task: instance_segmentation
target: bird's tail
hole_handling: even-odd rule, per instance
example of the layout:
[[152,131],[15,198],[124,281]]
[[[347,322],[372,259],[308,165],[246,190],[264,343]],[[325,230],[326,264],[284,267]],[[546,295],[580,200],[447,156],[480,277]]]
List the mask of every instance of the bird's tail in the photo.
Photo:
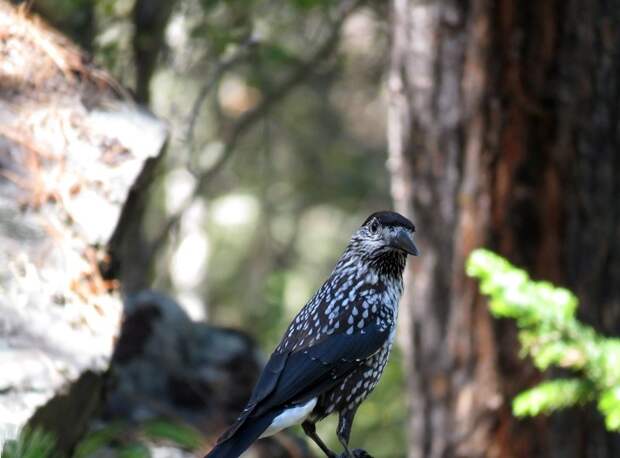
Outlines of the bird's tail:
[[204,458],[238,458],[243,452],[249,448],[252,443],[258,439],[261,435],[269,426],[277,414],[268,413],[254,418],[248,418],[239,427],[233,426],[236,430],[231,434],[225,433],[215,446]]

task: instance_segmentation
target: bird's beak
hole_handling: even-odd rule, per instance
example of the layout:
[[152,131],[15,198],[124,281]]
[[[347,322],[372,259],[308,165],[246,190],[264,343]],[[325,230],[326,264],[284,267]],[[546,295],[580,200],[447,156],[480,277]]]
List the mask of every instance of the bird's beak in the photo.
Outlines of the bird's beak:
[[414,256],[418,256],[419,252],[417,248],[414,243],[413,238],[411,233],[404,229],[399,229],[393,236],[390,241],[390,246],[401,250],[405,252]]

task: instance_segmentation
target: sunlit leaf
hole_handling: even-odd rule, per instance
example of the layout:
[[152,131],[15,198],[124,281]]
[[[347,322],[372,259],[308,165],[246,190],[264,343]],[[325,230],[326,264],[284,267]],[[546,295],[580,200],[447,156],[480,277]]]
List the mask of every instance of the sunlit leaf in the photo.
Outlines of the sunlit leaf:
[[535,416],[542,413],[550,413],[557,410],[580,404],[590,399],[592,394],[592,385],[587,381],[576,379],[558,379],[541,383],[535,387],[523,392],[516,397],[513,402],[513,411],[516,416]]
[[598,407],[605,417],[605,421],[607,429],[612,430],[620,430],[620,385],[605,391],[601,395],[598,405]]

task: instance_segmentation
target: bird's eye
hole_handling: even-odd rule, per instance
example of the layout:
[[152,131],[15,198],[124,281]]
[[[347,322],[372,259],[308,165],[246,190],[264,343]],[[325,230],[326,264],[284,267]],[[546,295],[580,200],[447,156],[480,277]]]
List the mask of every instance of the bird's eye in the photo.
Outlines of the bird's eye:
[[376,234],[379,230],[379,225],[377,221],[373,221],[370,226],[370,233],[372,234]]

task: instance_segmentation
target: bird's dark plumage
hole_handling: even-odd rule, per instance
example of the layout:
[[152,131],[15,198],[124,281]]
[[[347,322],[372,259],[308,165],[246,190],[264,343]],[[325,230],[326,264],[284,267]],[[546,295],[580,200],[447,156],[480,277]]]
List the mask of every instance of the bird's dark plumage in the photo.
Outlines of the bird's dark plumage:
[[329,278],[296,316],[264,369],[242,414],[218,442],[207,458],[236,458],[257,439],[274,433],[293,424],[303,423],[304,430],[322,449],[329,457],[337,456],[323,444],[314,431],[314,423],[335,412],[339,413],[338,437],[345,448],[345,456],[353,456],[347,445],[354,415],[358,407],[377,384],[387,361],[394,335],[399,302],[402,292],[402,275],[407,254],[418,254],[413,239],[414,225],[399,213],[383,211],[372,214],[355,233]]

